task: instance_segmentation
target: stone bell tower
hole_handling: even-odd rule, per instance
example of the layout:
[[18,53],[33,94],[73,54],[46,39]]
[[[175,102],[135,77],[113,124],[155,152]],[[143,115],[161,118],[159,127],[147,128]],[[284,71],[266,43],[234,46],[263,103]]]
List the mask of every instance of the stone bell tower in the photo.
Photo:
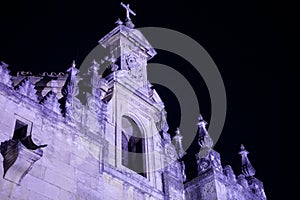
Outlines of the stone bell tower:
[[[134,185],[141,184],[143,189],[160,199],[160,195],[161,191],[173,191],[164,196],[168,198],[172,197],[178,199],[183,198],[183,184],[182,167],[177,162],[178,155],[168,133],[168,126],[166,120],[166,113],[163,103],[154,89],[152,89],[147,77],[147,61],[157,54],[156,52],[140,31],[135,28],[130,18],[130,14],[136,15],[127,5],[121,4],[126,10],[127,16],[124,24],[119,18],[116,23],[116,27],[99,41],[102,46],[110,51],[105,59],[107,65],[102,75],[102,83],[101,87],[106,95],[103,99],[107,102],[107,122],[105,126],[105,138],[108,142],[109,149],[104,169],[114,169],[122,172],[121,179],[125,174],[126,180]],[[175,161],[177,164],[175,168],[173,182],[181,182],[180,189],[176,188],[170,189],[172,185],[165,185],[167,174],[163,175],[166,163],[172,163]],[[173,158],[167,159],[166,154]],[[126,177],[130,176],[130,180]]]

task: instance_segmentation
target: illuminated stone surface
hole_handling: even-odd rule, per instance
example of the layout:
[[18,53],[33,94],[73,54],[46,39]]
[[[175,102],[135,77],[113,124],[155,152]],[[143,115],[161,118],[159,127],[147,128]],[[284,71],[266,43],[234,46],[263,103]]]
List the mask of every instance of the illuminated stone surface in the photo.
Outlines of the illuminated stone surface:
[[[254,177],[255,171],[247,157],[247,152],[243,147],[240,153],[242,157],[242,175],[236,177],[230,166],[222,167],[219,153],[212,149],[212,141],[205,127],[206,123],[201,116],[199,120],[198,142],[201,148],[199,153],[195,155],[198,163],[198,176],[192,180],[185,180],[185,166],[181,158],[185,153],[182,148],[180,132],[171,140],[168,130],[164,105],[155,90],[151,88],[147,76],[147,61],[153,57],[156,53],[144,36],[138,30],[134,29],[129,15],[134,13],[127,5],[123,5],[127,12],[127,18],[124,25],[119,19],[116,27],[99,41],[101,45],[110,50],[106,57],[98,61],[93,61],[88,69],[80,74],[75,67],[75,63],[64,73],[43,73],[36,75],[26,72],[21,72],[16,76],[10,76],[7,66],[3,61],[0,66],[0,142],[6,141],[13,137],[16,120],[20,120],[30,126],[26,134],[31,135],[36,144],[48,144],[35,162],[27,162],[34,158],[34,150],[26,149],[26,153],[20,153],[17,160],[7,172],[16,176],[22,176],[13,181],[0,178],[0,199],[27,199],[85,199],[89,200],[96,199],[148,199],[206,199],[210,200],[255,199],[266,199],[263,188],[262,182]],[[98,70],[104,66],[105,70],[101,77]],[[13,172],[19,168],[23,168],[20,174]],[[0,167],[0,174],[3,174],[3,167]],[[0,163],[4,162],[1,156]]]

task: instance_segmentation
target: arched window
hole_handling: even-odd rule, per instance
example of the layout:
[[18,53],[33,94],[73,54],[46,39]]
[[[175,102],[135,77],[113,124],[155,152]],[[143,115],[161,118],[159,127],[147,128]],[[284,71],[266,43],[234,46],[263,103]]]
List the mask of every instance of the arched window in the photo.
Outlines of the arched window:
[[122,165],[132,170],[145,177],[146,177],[146,172],[145,165],[146,161],[145,156],[145,139],[143,138],[141,130],[135,122],[135,121],[130,118],[126,116],[123,116],[122,119]]

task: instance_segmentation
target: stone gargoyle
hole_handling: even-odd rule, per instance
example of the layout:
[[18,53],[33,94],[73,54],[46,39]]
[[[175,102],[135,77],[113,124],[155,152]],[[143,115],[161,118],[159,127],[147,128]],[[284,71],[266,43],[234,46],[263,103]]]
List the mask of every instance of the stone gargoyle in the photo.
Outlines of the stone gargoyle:
[[42,157],[43,152],[40,148],[46,147],[48,144],[40,145],[36,145],[33,141],[30,134],[27,136],[19,139],[15,139],[15,138],[1,142],[0,148],[3,159],[3,170],[4,168],[3,178],[10,181],[15,183],[20,184],[21,179],[28,173],[34,163]]

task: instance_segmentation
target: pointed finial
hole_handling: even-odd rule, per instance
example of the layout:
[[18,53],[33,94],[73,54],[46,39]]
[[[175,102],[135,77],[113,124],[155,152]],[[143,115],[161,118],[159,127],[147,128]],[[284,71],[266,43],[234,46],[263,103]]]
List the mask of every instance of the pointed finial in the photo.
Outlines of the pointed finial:
[[76,68],[76,64],[74,59],[72,62],[71,68],[70,66],[66,71],[66,72],[70,74],[67,76],[72,76],[71,80],[72,78],[72,81],[74,77],[75,77],[79,70]]
[[89,67],[88,71],[89,73],[93,71],[96,72],[100,69],[99,68],[100,64],[94,59],[92,62],[92,66],[90,67]]
[[245,148],[243,144],[242,145],[241,143],[240,150],[239,154],[242,155],[246,155],[246,157],[248,153],[249,155],[249,153]]
[[199,114],[198,121],[197,125],[200,127],[201,126],[206,126],[207,124],[207,123],[203,118],[201,114]]
[[201,114],[199,116],[197,126],[198,124],[198,143],[201,148],[212,148],[213,144],[213,142],[206,128],[207,122],[205,121],[204,120]]
[[75,69],[76,65],[75,60],[73,60],[72,64],[72,68],[73,66]]
[[242,156],[242,165],[241,170],[242,168],[242,174],[246,177],[253,177],[255,175],[256,171],[250,162],[247,155],[250,153],[245,149],[245,148],[243,144],[242,143],[240,149],[242,150],[238,153]]
[[149,82],[149,80],[147,84],[148,88],[152,88],[154,86]]
[[183,136],[180,133],[180,131],[178,127],[175,132],[176,134],[173,138],[173,143],[175,147],[177,154],[178,152],[179,158],[182,158],[186,153],[183,149],[182,144],[182,140]]
[[98,63],[94,58],[92,62],[93,65],[97,65]]
[[75,60],[73,60],[71,67],[66,70],[66,75],[67,77],[64,86],[62,88],[62,92],[63,96],[71,95],[72,94],[75,96],[74,94],[77,93],[77,90],[75,90],[74,84],[76,80],[76,77],[79,71],[76,67]]
[[178,127],[177,128],[175,132],[178,137],[180,135],[180,131]]
[[199,121],[203,121],[203,117],[200,113],[198,119]]
[[92,62],[92,65],[97,68],[101,65],[94,59]]
[[118,25],[122,25],[123,23],[120,19],[119,17],[116,22],[114,23]]
[[2,61],[1,60],[0,67],[5,68],[7,68],[9,65]]
[[245,148],[243,144],[242,143],[240,148],[242,152],[243,150],[244,152]]

